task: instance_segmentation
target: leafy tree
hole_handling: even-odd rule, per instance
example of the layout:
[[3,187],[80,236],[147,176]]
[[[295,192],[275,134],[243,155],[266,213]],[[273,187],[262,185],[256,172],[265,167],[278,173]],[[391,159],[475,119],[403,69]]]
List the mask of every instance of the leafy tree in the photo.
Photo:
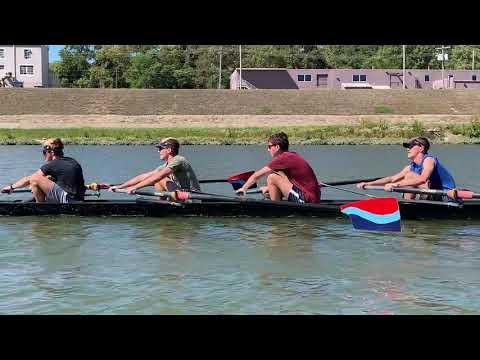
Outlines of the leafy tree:
[[55,71],[58,75],[61,87],[74,87],[76,82],[83,77],[88,76],[88,72],[92,62],[93,62],[95,55],[95,51],[92,46],[86,45],[67,45],[59,52],[60,62],[55,67]]
[[[451,51],[451,55],[450,66],[456,69],[472,69],[473,51],[475,51],[475,58],[480,58],[480,46],[476,45],[460,45],[458,46],[453,46]],[[475,69],[478,68],[477,61],[475,61]]]
[[[112,87],[117,88],[128,87],[125,74],[130,65],[130,49],[126,46],[104,46],[96,52],[95,63],[95,67],[99,67],[104,70],[95,69],[97,70],[90,73],[90,79],[91,83],[98,83],[103,82],[103,87]],[[96,78],[97,74],[101,74],[101,78]]]

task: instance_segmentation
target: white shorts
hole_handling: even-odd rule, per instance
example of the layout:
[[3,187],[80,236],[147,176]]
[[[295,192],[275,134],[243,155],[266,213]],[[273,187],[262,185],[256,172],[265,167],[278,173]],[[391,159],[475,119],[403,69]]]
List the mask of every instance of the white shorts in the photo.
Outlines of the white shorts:
[[46,202],[51,203],[69,203],[71,200],[71,196],[64,190],[61,187],[54,183],[54,185],[47,195],[46,198]]

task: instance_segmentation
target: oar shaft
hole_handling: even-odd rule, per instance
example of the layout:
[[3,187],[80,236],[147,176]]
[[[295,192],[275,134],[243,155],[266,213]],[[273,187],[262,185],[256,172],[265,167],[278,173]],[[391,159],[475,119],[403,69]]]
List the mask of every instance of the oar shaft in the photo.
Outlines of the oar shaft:
[[368,194],[350,190],[330,185],[326,183],[320,182],[319,184],[323,186],[328,187],[341,191],[352,193],[358,195],[370,197],[375,197],[375,196]]
[[[450,190],[426,189],[413,188],[405,187],[395,187],[391,189],[393,192],[404,193],[420,194],[433,195],[437,195],[448,196],[454,198],[461,198],[465,199],[480,198],[480,194],[467,190],[458,190],[454,189]],[[384,190],[384,186],[376,186],[368,185],[363,188],[370,190]]]
[[330,182],[325,182],[324,184],[332,186],[348,185],[355,184],[363,182],[368,182],[375,181],[379,179],[381,179],[381,177],[376,177],[378,178],[359,179],[346,180],[342,181]]
[[199,180],[199,183],[222,183],[229,182],[229,180],[227,179],[207,179],[205,180]]

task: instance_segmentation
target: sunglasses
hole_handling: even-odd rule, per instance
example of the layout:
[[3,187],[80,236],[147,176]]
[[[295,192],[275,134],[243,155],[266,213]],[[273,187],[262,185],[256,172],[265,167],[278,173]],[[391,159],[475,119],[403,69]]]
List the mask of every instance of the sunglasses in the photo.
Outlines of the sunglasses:
[[268,150],[272,147],[277,145],[273,144],[268,144],[267,147]]
[[408,148],[408,149],[412,149],[413,147],[418,145],[419,146],[424,146],[424,145],[418,142],[413,142],[415,143],[410,144]]

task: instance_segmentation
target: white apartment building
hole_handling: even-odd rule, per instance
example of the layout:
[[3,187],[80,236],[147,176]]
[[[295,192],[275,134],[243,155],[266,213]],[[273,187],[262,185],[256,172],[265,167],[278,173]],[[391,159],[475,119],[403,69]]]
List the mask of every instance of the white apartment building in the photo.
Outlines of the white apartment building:
[[49,87],[49,72],[48,45],[0,45],[0,78],[4,77],[6,73],[12,73],[12,76],[22,83],[24,88],[39,87]]

